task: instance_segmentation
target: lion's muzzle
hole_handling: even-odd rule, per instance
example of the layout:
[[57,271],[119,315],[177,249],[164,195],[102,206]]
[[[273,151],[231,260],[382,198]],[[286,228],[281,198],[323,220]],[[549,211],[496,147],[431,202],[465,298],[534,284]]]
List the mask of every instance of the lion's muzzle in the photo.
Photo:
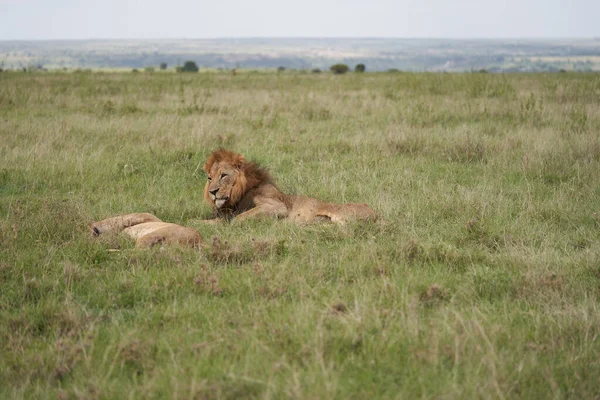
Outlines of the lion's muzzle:
[[225,198],[216,199],[216,198],[214,199],[215,205],[218,208],[220,208],[226,203],[229,198],[230,197],[223,197]]
[[217,195],[220,189],[218,187],[217,189],[209,190],[208,192],[216,207],[216,208],[220,208],[226,203],[229,198],[229,196],[224,196],[217,198]]

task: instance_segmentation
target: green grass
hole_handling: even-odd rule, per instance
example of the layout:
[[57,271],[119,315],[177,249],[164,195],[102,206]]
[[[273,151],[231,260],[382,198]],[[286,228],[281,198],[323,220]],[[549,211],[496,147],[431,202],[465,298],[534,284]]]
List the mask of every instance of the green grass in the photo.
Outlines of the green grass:
[[[234,77],[227,73],[183,74],[0,74],[0,398],[418,398],[593,398],[600,395],[600,75],[590,74],[505,75],[477,74],[275,74],[243,72]],[[235,150],[269,167],[282,191],[342,202],[368,202],[381,218],[374,224],[300,226],[273,220],[209,226],[200,222],[211,214],[201,195],[205,179],[201,167],[208,154],[220,145]],[[209,244],[207,250],[167,249],[139,252],[124,237],[91,239],[88,228],[91,221],[130,212],[150,212],[165,220],[197,228]]]

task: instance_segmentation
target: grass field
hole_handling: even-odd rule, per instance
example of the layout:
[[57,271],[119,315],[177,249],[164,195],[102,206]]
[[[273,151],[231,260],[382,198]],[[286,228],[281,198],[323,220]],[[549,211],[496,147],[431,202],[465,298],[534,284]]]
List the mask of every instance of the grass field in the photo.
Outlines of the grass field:
[[[241,73],[234,77],[229,74],[0,73],[0,398],[339,398],[596,398],[600,389],[600,74],[497,75],[487,74],[361,74]],[[368,202],[381,216],[377,223],[340,226],[329,224],[299,226],[276,220],[249,221],[241,224],[204,225],[211,212],[202,199],[204,159],[218,146],[234,149],[269,167],[282,191],[341,202]],[[208,244],[206,250],[160,249],[137,251],[122,237],[91,239],[88,228],[91,221],[130,212],[151,212],[164,220],[198,228]]]

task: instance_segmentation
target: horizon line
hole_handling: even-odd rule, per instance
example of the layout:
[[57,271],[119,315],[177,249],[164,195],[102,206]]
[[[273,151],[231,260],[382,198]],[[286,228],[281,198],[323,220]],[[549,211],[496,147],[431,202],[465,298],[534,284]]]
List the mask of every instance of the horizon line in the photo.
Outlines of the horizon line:
[[79,41],[158,41],[181,40],[269,40],[438,40],[457,41],[472,40],[476,41],[481,40],[504,41],[517,40],[539,40],[543,41],[552,40],[581,40],[600,41],[600,36],[563,37],[559,36],[553,37],[548,36],[498,37],[415,37],[406,36],[404,37],[396,36],[216,36],[214,37],[155,37],[137,38],[117,37],[67,38],[38,38],[16,39],[4,39],[0,38],[0,42],[47,42],[54,41],[58,42]]

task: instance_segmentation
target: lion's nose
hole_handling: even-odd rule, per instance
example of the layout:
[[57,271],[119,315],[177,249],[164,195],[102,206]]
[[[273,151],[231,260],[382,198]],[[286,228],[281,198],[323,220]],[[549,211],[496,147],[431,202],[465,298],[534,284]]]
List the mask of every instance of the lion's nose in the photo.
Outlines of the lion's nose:
[[216,196],[217,193],[219,189],[215,189],[213,190],[209,190],[209,193],[214,196]]

